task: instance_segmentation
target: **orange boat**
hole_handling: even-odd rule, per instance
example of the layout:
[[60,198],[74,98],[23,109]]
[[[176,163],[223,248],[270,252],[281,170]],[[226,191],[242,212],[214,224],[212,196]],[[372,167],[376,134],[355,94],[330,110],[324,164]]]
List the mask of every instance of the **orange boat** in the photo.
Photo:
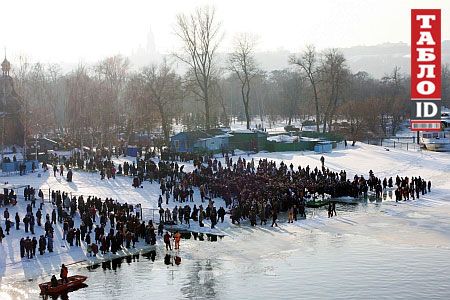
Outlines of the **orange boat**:
[[82,286],[84,282],[87,278],[87,276],[77,275],[72,276],[68,277],[68,282],[66,283],[62,283],[62,279],[58,280],[58,285],[54,287],[52,286],[51,282],[48,282],[39,284],[39,288],[40,288],[42,294],[59,294],[68,291],[72,289],[76,289]]

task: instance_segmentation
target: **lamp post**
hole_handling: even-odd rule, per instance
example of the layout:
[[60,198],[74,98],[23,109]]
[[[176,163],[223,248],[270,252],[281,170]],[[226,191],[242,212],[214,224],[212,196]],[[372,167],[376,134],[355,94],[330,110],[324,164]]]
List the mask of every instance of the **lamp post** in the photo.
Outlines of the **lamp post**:
[[35,140],[35,159],[37,162],[38,158],[38,147],[40,148],[40,145],[39,147],[37,141],[37,137]]

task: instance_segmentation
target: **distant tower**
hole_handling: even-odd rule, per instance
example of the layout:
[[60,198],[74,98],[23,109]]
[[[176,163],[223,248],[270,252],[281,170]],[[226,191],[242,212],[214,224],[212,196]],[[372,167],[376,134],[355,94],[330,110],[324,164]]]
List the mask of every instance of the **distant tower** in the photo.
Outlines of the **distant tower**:
[[5,53],[5,57],[1,65],[2,71],[3,76],[9,76],[9,72],[11,68],[10,62],[7,60],[6,55]]
[[25,133],[21,118],[22,104],[20,97],[16,92],[14,88],[14,83],[13,79],[10,75],[11,65],[5,56],[5,57],[1,65],[2,72],[2,76],[0,76],[0,114],[1,118],[0,127],[2,151],[3,153],[4,146],[11,146],[15,145],[24,146],[24,137]]
[[146,52],[152,56],[156,54],[156,46],[153,32],[152,31],[151,26],[147,35],[147,43]]

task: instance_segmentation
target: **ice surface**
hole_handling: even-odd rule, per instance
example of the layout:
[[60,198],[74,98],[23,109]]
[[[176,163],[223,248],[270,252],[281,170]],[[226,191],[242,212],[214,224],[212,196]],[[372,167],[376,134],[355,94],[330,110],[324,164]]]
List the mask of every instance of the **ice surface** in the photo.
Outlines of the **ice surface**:
[[[366,176],[371,169],[377,177],[418,176],[432,181],[432,191],[418,200],[401,202],[389,201],[352,206],[338,205],[338,217],[328,219],[324,210],[310,208],[306,219],[288,225],[282,215],[277,229],[266,226],[250,227],[247,223],[237,227],[227,221],[213,230],[206,227],[205,231],[227,235],[222,241],[215,243],[204,243],[191,240],[182,242],[180,254],[183,258],[182,266],[171,269],[157,262],[149,266],[147,262],[120,269],[119,274],[107,272],[91,272],[90,288],[71,294],[71,299],[101,298],[105,295],[104,282],[114,283],[119,288],[111,295],[111,299],[120,299],[126,295],[145,296],[144,281],[155,287],[154,294],[171,298],[237,298],[254,299],[258,297],[275,298],[331,298],[335,299],[362,298],[449,298],[450,232],[450,183],[449,179],[450,157],[449,153],[419,152],[392,149],[388,152],[381,147],[362,144],[345,149],[341,146],[331,153],[291,152],[245,155],[246,159],[266,158],[284,163],[311,167],[320,166],[320,156],[325,156],[325,166],[336,171],[346,170],[349,178],[356,174]],[[142,203],[147,218],[157,205],[160,185],[145,183],[143,189],[133,189],[130,178],[118,177],[114,180],[101,180],[98,174],[74,172],[74,183],[68,183],[62,178],[45,174],[39,178],[36,174],[4,178],[13,184],[28,183],[36,187],[59,189],[78,194],[109,197],[130,203]],[[70,263],[85,259],[84,250],[61,248],[59,255],[27,261],[17,257],[19,235],[12,230],[13,238],[7,236],[0,248],[0,274],[2,278],[0,293],[15,288],[16,281],[27,294],[37,293],[20,282],[20,278],[32,277],[49,272],[63,262]],[[124,281],[137,283],[130,286],[124,285]],[[199,204],[198,191],[195,192],[196,203]],[[10,292],[19,297],[21,292]],[[188,163],[184,169],[193,169]],[[168,287],[172,293],[163,293]],[[222,205],[218,198],[215,205]],[[158,255],[164,252],[158,247]],[[75,271],[83,274],[83,268]]]

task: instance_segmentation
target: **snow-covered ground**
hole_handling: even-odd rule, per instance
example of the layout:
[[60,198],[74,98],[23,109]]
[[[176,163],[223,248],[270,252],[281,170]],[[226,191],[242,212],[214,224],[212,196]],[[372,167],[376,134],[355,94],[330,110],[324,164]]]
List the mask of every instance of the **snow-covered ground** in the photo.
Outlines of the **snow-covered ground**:
[[[144,220],[154,219],[159,223],[158,198],[160,194],[159,184],[155,183],[144,182],[141,188],[131,187],[132,177],[116,176],[116,179],[101,180],[99,174],[82,171],[74,171],[73,182],[68,182],[58,174],[55,178],[52,172],[44,172],[30,173],[25,176],[4,177],[3,181],[7,180],[8,184],[27,184],[43,191],[46,200],[43,211],[43,220],[47,212],[50,216],[54,207],[49,201],[49,190],[58,190],[67,192],[71,195],[96,196],[103,199],[112,198],[122,203],[135,204],[141,203],[142,207]],[[81,247],[70,247],[67,242],[62,240],[62,224],[57,223],[55,230],[54,247],[54,252],[41,255],[37,254],[35,259],[20,259],[19,242],[21,237],[34,237],[29,233],[24,233],[24,224],[21,223],[19,231],[12,227],[10,235],[5,238],[0,246],[0,277],[9,276],[16,276],[28,278],[32,278],[43,273],[49,273],[59,267],[63,263],[68,265],[86,260],[86,246],[83,242]],[[17,211],[22,219],[26,214],[26,205],[30,203],[23,200],[22,190],[20,190],[18,204],[14,206],[8,206],[12,221]],[[192,222],[191,229],[202,232],[214,232],[220,234],[220,229],[209,229],[209,223],[205,221],[205,227],[200,229],[197,223]],[[196,204],[198,207],[201,203],[199,192],[194,193],[194,202],[184,203],[191,205]],[[35,235],[37,239],[45,233],[43,227],[35,226]],[[148,248],[141,239],[137,246],[138,250]],[[180,204],[172,199],[166,207],[172,208]],[[0,221],[4,228],[3,212],[5,208],[0,208]],[[216,205],[224,205],[221,199],[216,199]],[[97,260],[88,258],[93,261],[103,260],[103,256],[99,254]],[[75,227],[79,226],[78,214],[75,219]],[[123,158],[118,160],[123,163],[124,160],[132,161],[132,158]],[[126,251],[118,254],[130,254]],[[228,227],[228,221],[223,225]],[[192,169],[192,165],[185,168]],[[36,201],[38,207],[40,201]],[[99,220],[97,217],[97,225]]]
[[[263,121],[258,117],[256,117],[251,120],[250,126],[253,129],[259,126],[265,129],[268,133],[277,134],[281,133],[285,133],[284,127],[288,125],[288,121],[280,119],[273,121],[269,121],[266,116]],[[235,117],[231,122],[229,126],[232,131],[241,130],[246,130],[246,121],[238,121]],[[172,124],[172,130],[174,134],[181,132],[186,130],[184,126],[180,124]],[[291,122],[291,125],[298,128],[302,128],[302,120],[296,119]],[[315,130],[315,126],[304,126],[302,129],[306,131]]]
[[[231,239],[227,240],[225,253],[236,260],[236,253],[242,253],[242,243],[249,243],[245,248],[263,247],[270,253],[284,243],[277,238],[278,245],[266,243],[265,234],[271,239],[279,233],[281,239],[307,232],[315,232],[319,229],[338,234],[358,234],[362,237],[369,237],[384,242],[392,242],[408,246],[412,245],[450,247],[450,224],[445,221],[450,211],[450,182],[448,177],[450,173],[450,155],[446,153],[438,153],[422,151],[406,151],[394,149],[387,151],[383,147],[373,146],[359,143],[354,147],[349,146],[346,150],[341,145],[331,153],[324,154],[326,167],[337,171],[346,170],[349,177],[362,174],[367,175],[370,169],[379,177],[402,176],[419,176],[432,182],[432,192],[417,200],[398,204],[393,201],[382,202],[382,209],[376,203],[376,212],[369,206],[358,213],[346,212],[339,213],[338,217],[331,219],[327,218],[324,210],[309,210],[307,219],[289,225],[282,220],[279,229],[268,229],[257,226],[258,236],[252,235],[251,243],[246,237],[254,230],[245,224],[239,227],[230,224],[228,219],[215,230],[209,229],[209,224],[202,230],[226,235]],[[152,208],[157,208],[157,200],[160,192],[158,183],[151,184],[145,181],[142,188],[135,189],[131,185],[131,178],[118,177],[114,180],[100,180],[99,174],[74,171],[73,183],[66,182],[64,178],[44,172],[40,178],[35,174],[3,178],[12,184],[29,184],[36,188],[42,188],[48,201],[48,189],[62,190],[77,195],[92,195],[104,198],[111,197],[122,202],[143,204],[144,218],[152,218]],[[37,255],[37,259],[20,259],[18,242],[24,231],[17,232],[14,228],[0,246],[0,278],[32,278],[42,274],[51,273],[63,263],[70,264],[86,259],[85,248],[70,247],[61,244],[61,226],[56,226],[55,251],[51,256],[47,253],[43,256]],[[321,154],[310,152],[284,152],[280,153],[261,153],[245,157],[258,159],[263,158],[289,164],[314,167],[320,165]],[[192,244],[183,249],[184,257],[199,258],[218,249],[212,248],[204,253]],[[11,217],[18,208],[23,218],[25,201],[21,200],[15,208],[10,207]],[[385,234],[392,229],[389,224],[401,224],[394,234]],[[200,205],[199,192],[195,190],[195,204]],[[45,208],[46,212],[50,212],[52,208],[51,204],[46,203]],[[36,231],[37,238],[43,233],[39,227]],[[192,165],[186,164],[185,170],[192,170]],[[216,198],[216,207],[224,204]],[[192,223],[192,230],[199,230],[196,224]],[[177,203],[170,201],[169,207],[174,207]],[[3,218],[3,208],[0,208],[0,218]],[[288,249],[295,248],[295,244],[289,244]],[[155,218],[159,216],[156,211]]]

